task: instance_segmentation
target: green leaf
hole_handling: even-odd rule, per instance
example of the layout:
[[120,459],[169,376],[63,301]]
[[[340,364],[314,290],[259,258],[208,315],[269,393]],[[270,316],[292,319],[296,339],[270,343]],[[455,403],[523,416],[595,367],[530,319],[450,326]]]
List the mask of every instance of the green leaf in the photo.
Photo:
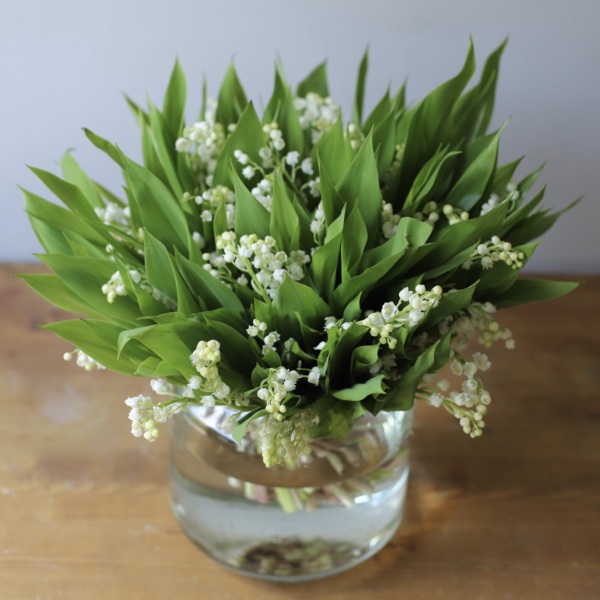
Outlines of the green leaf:
[[237,123],[248,104],[245,93],[237,75],[234,65],[231,63],[226,73],[220,89],[217,108],[216,118],[216,122],[223,124],[225,128],[232,123]]
[[357,204],[350,213],[344,224],[341,247],[342,282],[357,274],[363,254],[368,238],[368,232]]
[[409,191],[403,206],[403,213],[410,209],[410,213],[420,209],[422,205],[429,201],[436,192],[439,192],[444,167],[449,159],[459,154],[458,152],[449,152],[447,147],[441,147],[436,152],[423,166],[418,173]]
[[243,306],[240,300],[232,290],[219,280],[211,275],[200,265],[189,260],[179,253],[176,253],[176,264],[181,274],[192,292],[197,298],[201,306],[204,305],[208,310],[217,309],[223,307],[229,307],[238,310],[243,310]]
[[263,239],[270,234],[270,222],[272,217],[265,207],[253,196],[236,173],[233,173],[233,179],[235,194],[235,231],[237,236],[256,234],[259,238]]
[[324,98],[330,95],[327,81],[326,62],[323,62],[314,69],[297,87],[297,96],[301,97],[305,97],[308,93],[312,92],[317,94]]
[[313,149],[313,153],[318,159],[321,179],[321,170],[325,170],[334,186],[338,186],[342,181],[348,172],[352,163],[354,157],[354,153],[348,139],[344,135],[341,119],[338,119],[334,125],[322,136]]
[[142,328],[134,337],[168,365],[182,375],[187,380],[197,373],[190,361],[190,356],[199,341],[203,340],[207,341],[211,338],[208,328],[202,323],[188,320],[174,323],[155,325],[149,328]]
[[349,207],[356,202],[361,214],[368,233],[368,245],[373,247],[379,236],[379,225],[381,209],[381,194],[378,171],[372,144],[372,135],[369,134],[356,156],[339,189],[340,194]]
[[113,161],[122,166],[122,153],[116,145],[109,142],[105,139],[92,132],[91,130],[84,128],[84,132],[87,138],[99,149],[110,157]]
[[132,344],[126,353],[117,358],[117,341],[120,330],[119,326],[100,321],[78,319],[76,320],[64,321],[43,326],[43,328],[52,331],[71,343],[108,369],[122,374],[133,375],[136,371],[139,365],[147,356],[139,345]]
[[379,123],[373,130],[373,144],[376,151],[379,179],[383,179],[387,173],[393,160],[396,151],[395,134],[395,122],[396,118],[394,112],[390,111],[386,118]]
[[425,244],[431,235],[433,228],[430,224],[410,217],[402,217],[399,222],[393,236],[383,244],[380,245],[366,251],[362,260],[361,267],[362,270],[375,265],[390,256],[398,256],[402,254],[410,247],[419,247]]
[[[30,217],[46,223],[51,229],[46,231],[53,231],[52,240],[48,239],[47,243],[55,247],[58,243],[61,248],[66,248],[63,232],[70,231],[78,234],[93,243],[103,247],[108,243],[112,242],[111,236],[106,233],[102,235],[84,218],[75,213],[48,201],[28,191],[21,188],[25,201],[25,209]],[[56,233],[61,237],[60,241],[55,239]],[[42,244],[47,242],[43,237]],[[48,252],[54,253],[55,249]]]
[[369,370],[372,366],[376,364],[379,359],[379,352],[380,344],[357,346],[352,353],[351,364],[352,373],[361,373]]
[[150,108],[150,125],[149,130],[159,164],[166,180],[164,183],[169,187],[176,199],[180,200],[183,195],[184,191],[179,178],[177,167],[177,160],[178,154],[175,150],[176,135],[168,131],[169,124],[165,120],[162,114],[151,103]]
[[404,157],[401,168],[399,192],[401,197],[405,196],[421,166],[431,157],[439,146],[452,141],[451,114],[455,104],[475,70],[475,60],[472,41],[470,41],[468,53],[464,64],[460,72],[454,77],[434,90],[412,111],[406,139]]
[[183,127],[186,98],[186,82],[184,73],[178,60],[176,60],[164,98],[163,109],[164,118],[173,137],[178,137]]
[[362,129],[366,132],[371,133],[371,130],[380,124],[391,114],[393,114],[392,108],[392,103],[390,99],[389,86],[383,97],[378,103],[365,121]]
[[145,377],[156,378],[170,378],[177,377],[179,373],[163,361],[154,356],[150,356],[141,362],[134,375]]
[[237,422],[233,429],[232,433],[232,437],[238,444],[242,442],[243,437],[248,426],[253,420],[260,418],[269,414],[264,408],[257,408],[247,413],[241,418]]
[[397,384],[388,391],[384,401],[384,410],[408,410],[413,406],[416,393],[419,384],[425,374],[434,372],[449,361],[450,354],[451,335],[447,334],[446,336],[431,346],[420,355],[415,362],[401,377]]
[[367,47],[360,63],[357,76],[356,90],[355,93],[352,117],[352,121],[359,127],[361,127],[364,102],[365,85],[368,68],[369,49]]
[[116,270],[115,265],[109,261],[95,258],[88,258],[63,255],[40,255],[39,258],[86,304],[90,306],[92,310],[103,315],[112,322],[129,326],[141,316],[138,306],[128,297],[117,297],[112,304],[108,303],[106,296],[102,293],[101,288],[110,278]]
[[365,412],[360,402],[338,402],[333,397],[327,396],[323,396],[310,406],[319,417],[319,421],[317,425],[311,429],[311,435],[316,438],[323,437],[328,437],[341,438],[347,436],[351,429],[356,419],[366,413]]
[[460,178],[444,199],[444,203],[459,207],[467,212],[476,205],[482,197],[484,193],[488,188],[493,177],[497,162],[499,139],[505,125],[503,125],[496,133],[488,138],[484,147],[477,157],[468,167],[463,173]]
[[485,134],[491,119],[494,107],[496,87],[500,60],[507,41],[506,39],[487,59],[483,69],[479,83],[461,97],[456,104],[453,112],[452,119],[455,123],[456,139],[462,138],[468,140]]
[[344,201],[340,195],[326,169],[322,162],[321,157],[318,158],[320,183],[321,199],[325,216],[325,222],[329,232],[330,225],[337,220],[344,209]]
[[342,234],[340,233],[319,247],[312,257],[309,267],[309,271],[315,286],[322,297],[329,299],[333,291],[336,284],[342,239]]
[[358,383],[349,388],[344,389],[331,392],[332,396],[340,400],[347,401],[360,401],[372,396],[374,396],[385,393],[387,386],[384,387],[384,382],[385,374],[379,374],[363,383]]
[[240,150],[247,154],[254,163],[261,164],[259,150],[266,144],[260,121],[251,101],[245,108],[234,131],[228,138],[218,160],[213,177],[213,185],[223,185],[233,189],[233,170],[240,175],[243,167],[234,156],[235,150]]
[[65,153],[61,162],[61,167],[64,179],[68,182],[78,187],[86,198],[89,205],[93,207],[103,207],[104,205],[95,185],[75,160],[70,151]]
[[294,315],[295,311],[301,313],[305,323],[312,327],[321,327],[326,316],[329,316],[332,312],[326,302],[310,287],[293,280],[286,276],[283,282],[277,290],[271,308],[271,319],[270,326],[279,332],[283,336],[293,337],[297,339],[301,339],[302,334],[299,322]]
[[146,276],[149,284],[153,287],[157,289],[175,303],[177,302],[177,286],[175,277],[172,266],[170,254],[162,242],[148,232],[145,232],[144,239],[144,252],[146,271]]
[[300,230],[300,223],[297,215],[287,195],[286,188],[280,173],[276,173],[274,182],[272,198],[272,206],[270,216],[270,234],[277,242],[277,247],[289,254],[292,250],[296,250],[299,246]]
[[102,317],[102,313],[97,312],[80,298],[68,287],[63,283],[59,277],[53,274],[22,274],[18,276],[39,295],[52,304],[63,310],[75,313],[86,314],[87,316],[96,318]]
[[498,308],[504,308],[530,302],[554,299],[570,292],[580,284],[577,282],[553,281],[540,279],[519,279],[506,291],[493,297],[491,300]]
[[91,220],[97,220],[98,218],[92,206],[81,190],[76,186],[66,181],[47,171],[31,167],[31,170],[44,184],[54,194],[74,213]]
[[138,207],[141,221],[146,230],[165,244],[170,251],[174,247],[183,253],[187,250],[189,239],[189,232],[186,219],[179,203],[162,181],[146,169],[122,154],[123,169],[130,189]]

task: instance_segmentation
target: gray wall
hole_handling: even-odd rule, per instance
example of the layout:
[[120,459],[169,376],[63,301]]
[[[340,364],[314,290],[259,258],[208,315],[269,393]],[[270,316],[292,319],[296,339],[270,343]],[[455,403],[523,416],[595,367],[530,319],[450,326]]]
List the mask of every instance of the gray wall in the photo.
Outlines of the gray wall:
[[211,0],[52,0],[0,0],[0,72],[2,80],[0,166],[0,260],[30,260],[39,246],[26,220],[16,183],[40,194],[44,190],[24,164],[53,169],[66,148],[74,148],[76,158],[96,179],[117,190],[120,184],[119,172],[86,141],[80,128],[85,126],[116,142],[127,152],[139,157],[137,129],[121,96],[122,91],[142,103],[147,95],[160,102],[175,56],[179,57],[190,81],[190,120],[196,112],[202,74],[206,74],[213,96],[232,56],[250,97],[265,101],[271,92],[273,59],[281,55],[290,82],[297,82],[320,61],[327,57],[334,98],[347,109],[352,97],[356,67],[367,44],[372,48],[367,103],[372,106],[390,81],[396,87],[408,75],[410,99],[416,100],[460,69],[472,34],[479,62],[508,35],[510,39],[503,62],[494,126],[511,117],[503,138],[501,157],[504,162],[525,154],[520,176],[547,160],[544,178],[548,185],[546,206],[560,208],[582,194],[585,201],[561,220],[540,246],[529,268],[538,271],[600,272],[600,207],[599,112],[600,4],[595,0],[501,0],[420,0],[401,1],[387,0]]

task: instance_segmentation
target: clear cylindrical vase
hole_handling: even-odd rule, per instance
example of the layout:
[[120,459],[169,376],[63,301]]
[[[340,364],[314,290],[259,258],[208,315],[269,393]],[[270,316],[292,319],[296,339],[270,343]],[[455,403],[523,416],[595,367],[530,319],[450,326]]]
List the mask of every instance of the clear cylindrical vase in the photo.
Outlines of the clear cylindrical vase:
[[182,529],[190,539],[215,560],[242,574],[275,581],[305,581],[335,574],[357,565],[381,549],[395,533],[402,521],[409,468],[407,444],[412,425],[412,412],[387,412],[359,417],[347,437],[316,439],[311,444],[311,451],[304,462],[292,470],[281,466],[266,468],[253,443],[238,444],[220,428],[229,416],[227,408],[190,407],[174,417],[171,440],[171,490],[173,511]]

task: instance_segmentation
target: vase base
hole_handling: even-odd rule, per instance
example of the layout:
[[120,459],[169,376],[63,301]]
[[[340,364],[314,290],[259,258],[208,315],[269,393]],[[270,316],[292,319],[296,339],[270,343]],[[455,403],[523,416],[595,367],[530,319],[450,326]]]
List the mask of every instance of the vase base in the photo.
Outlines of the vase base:
[[258,503],[243,497],[220,493],[213,489],[200,489],[176,471],[172,472],[172,510],[181,528],[196,545],[217,562],[242,575],[275,582],[303,582],[332,576],[362,563],[383,548],[396,532],[402,520],[409,465],[405,462],[400,477],[393,480],[393,484],[373,494],[355,497],[356,504],[350,508],[341,504],[320,506],[317,510],[300,510],[286,515],[278,503]]

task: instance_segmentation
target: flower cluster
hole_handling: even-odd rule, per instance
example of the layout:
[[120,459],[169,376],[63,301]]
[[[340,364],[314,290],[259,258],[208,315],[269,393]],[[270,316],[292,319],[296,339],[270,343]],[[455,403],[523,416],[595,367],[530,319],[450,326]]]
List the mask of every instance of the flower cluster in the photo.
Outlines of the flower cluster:
[[209,99],[209,105],[203,121],[196,122],[184,129],[182,136],[177,139],[175,145],[177,152],[188,154],[196,171],[204,176],[208,185],[212,182],[212,176],[215,170],[218,160],[226,141],[226,133],[223,125],[215,121],[215,100]]
[[159,438],[160,432],[157,425],[164,423],[171,417],[181,411],[185,407],[185,402],[174,401],[158,404],[154,404],[149,396],[143,395],[128,398],[124,403],[130,408],[129,417],[131,421],[131,432],[136,437],[143,437],[147,440],[152,442]]
[[238,240],[234,232],[226,231],[217,238],[216,249],[222,252],[215,257],[208,255],[209,263],[218,269],[223,263],[232,265],[239,271],[250,276],[250,282],[253,289],[270,299],[274,298],[277,290],[287,276],[296,282],[302,280],[305,274],[304,267],[311,259],[303,250],[294,250],[289,254],[276,248],[276,240],[270,236],[261,239],[255,234],[241,236]]
[[482,381],[476,373],[487,371],[492,364],[484,353],[474,353],[470,361],[466,360],[461,354],[455,352],[450,364],[450,369],[453,374],[463,378],[460,391],[449,391],[450,385],[449,381],[444,378],[429,386],[434,377],[427,377],[425,384],[419,391],[426,399],[429,404],[435,407],[443,406],[448,412],[457,418],[464,432],[473,438],[481,435],[485,424],[484,418],[491,400],[490,394],[485,389]]
[[213,406],[218,402],[222,403],[230,394],[231,390],[229,386],[222,381],[219,372],[218,365],[221,360],[220,343],[216,340],[200,341],[190,357],[191,362],[199,373],[200,377],[193,377],[188,384],[192,390],[197,390],[201,395],[201,401],[204,406]]
[[459,350],[464,349],[472,338],[476,336],[478,342],[488,348],[496,341],[503,340],[507,349],[512,349],[516,346],[510,329],[501,326],[492,315],[496,312],[495,306],[489,302],[484,304],[478,303],[473,303],[466,309],[465,314],[444,321],[440,326],[440,332],[445,333],[451,326],[454,337],[454,347]]
[[406,287],[399,292],[399,299],[396,303],[392,302],[387,302],[383,304],[381,311],[372,312],[364,319],[359,322],[368,327],[373,337],[379,337],[379,343],[387,346],[393,350],[397,344],[397,340],[393,335],[395,331],[402,328],[413,329],[423,320],[429,310],[438,306],[442,293],[441,286],[436,286],[429,292],[424,285],[418,284],[413,291]]
[[502,262],[514,269],[521,269],[523,266],[523,260],[526,258],[523,252],[514,250],[511,243],[502,240],[497,236],[493,236],[492,239],[484,243],[479,244],[467,261],[462,264],[462,268],[466,270],[470,269],[473,265],[480,264],[482,269],[490,269],[498,262]]
[[329,97],[324,98],[316,93],[310,92],[304,98],[298,97],[294,99],[294,107],[298,112],[299,118],[299,122],[302,128],[311,132],[311,140],[314,145],[319,141],[325,132],[329,130],[338,119],[340,114],[340,107]]

